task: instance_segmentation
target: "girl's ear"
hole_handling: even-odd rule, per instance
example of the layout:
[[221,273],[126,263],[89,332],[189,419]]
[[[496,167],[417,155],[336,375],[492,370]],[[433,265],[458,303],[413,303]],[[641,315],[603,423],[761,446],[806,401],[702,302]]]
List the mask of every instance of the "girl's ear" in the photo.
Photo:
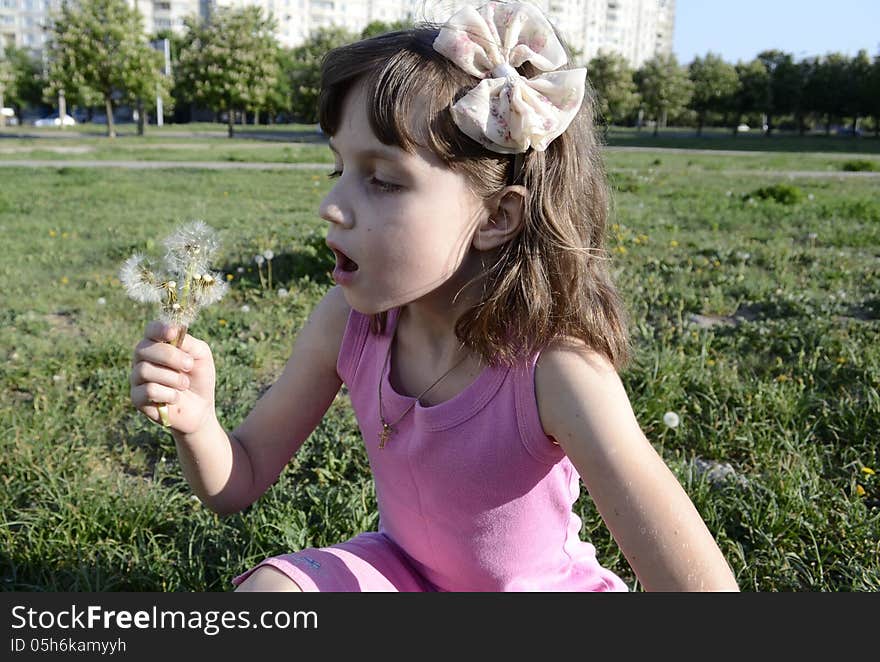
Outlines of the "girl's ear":
[[474,233],[473,242],[474,248],[480,251],[490,250],[503,245],[517,236],[522,229],[524,218],[527,190],[523,185],[505,187],[495,198],[496,202],[489,206],[485,216]]

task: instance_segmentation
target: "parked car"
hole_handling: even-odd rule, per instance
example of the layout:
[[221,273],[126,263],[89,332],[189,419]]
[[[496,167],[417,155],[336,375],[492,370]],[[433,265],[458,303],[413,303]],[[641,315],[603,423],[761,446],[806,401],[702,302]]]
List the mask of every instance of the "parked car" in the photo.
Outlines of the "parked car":
[[749,125],[742,123],[744,124],[739,124],[737,127],[737,132],[742,133],[744,133],[750,131],[750,129]]
[[[56,127],[61,126],[61,120],[58,113],[55,113],[44,118],[34,121],[34,127]],[[73,126],[77,124],[76,120],[71,116],[65,113],[63,121],[64,126]]]
[[15,126],[18,124],[18,120],[15,115],[14,109],[10,107],[4,107],[0,109],[0,115],[4,118],[6,126]]

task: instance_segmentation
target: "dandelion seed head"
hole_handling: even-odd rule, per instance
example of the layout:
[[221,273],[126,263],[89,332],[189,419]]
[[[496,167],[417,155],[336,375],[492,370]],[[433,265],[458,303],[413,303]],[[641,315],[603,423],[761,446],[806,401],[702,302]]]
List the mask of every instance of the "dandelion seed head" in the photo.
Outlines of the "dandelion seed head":
[[268,249],[263,252],[263,258],[264,256],[266,260],[272,260],[274,257],[274,253],[272,250]]
[[97,300],[97,304],[100,305],[105,305],[106,303],[106,299],[103,297],[99,297]]
[[664,424],[671,428],[675,428],[679,425],[680,421],[679,415],[672,411],[664,413],[663,420]]
[[284,288],[280,288],[277,293],[280,298],[285,298],[289,296],[288,290]]
[[241,312],[246,313],[250,312],[250,308],[249,305],[245,304],[240,307]]
[[219,241],[214,230],[201,220],[196,220],[182,226],[175,232],[164,240],[164,244],[166,248],[166,262],[169,269],[178,273],[182,273],[193,264],[196,272],[203,272],[219,246]]
[[264,263],[265,259],[262,254],[258,254],[254,256],[254,260],[256,264],[261,266]]
[[126,290],[127,295],[131,298],[142,303],[159,303],[162,299],[161,287],[156,276],[148,267],[144,256],[136,253],[129,258],[122,266],[119,273],[119,278]]

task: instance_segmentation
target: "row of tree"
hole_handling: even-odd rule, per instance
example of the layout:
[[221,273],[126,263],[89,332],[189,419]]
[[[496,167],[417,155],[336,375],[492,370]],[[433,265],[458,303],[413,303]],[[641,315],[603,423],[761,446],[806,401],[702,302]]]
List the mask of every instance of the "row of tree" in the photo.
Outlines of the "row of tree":
[[[113,110],[122,104],[137,109],[141,134],[147,108],[158,95],[168,113],[177,104],[194,104],[226,116],[231,137],[237,112],[274,122],[277,118],[316,122],[321,58],[334,47],[405,25],[375,22],[358,35],[339,28],[321,28],[302,45],[292,49],[282,48],[274,36],[276,24],[257,7],[217,8],[207,20],[187,18],[182,36],[168,31],[153,38],[171,40],[171,72],[166,71],[164,57],[144,34],[142,16],[124,0],[73,0],[63,3],[50,22],[47,67],[30,59],[25,51],[9,48],[0,58],[0,105],[52,105],[62,94],[67,103],[85,108],[104,107],[109,137],[114,135]],[[700,133],[707,122],[736,128],[744,117],[765,116],[769,134],[780,117],[791,118],[803,133],[813,119],[824,121],[827,132],[834,120],[852,120],[854,134],[860,117],[872,117],[875,131],[880,131],[880,55],[871,60],[864,50],[852,59],[838,53],[797,61],[789,54],[771,49],[750,62],[733,65],[710,53],[683,68],[672,56],[656,57],[634,71],[620,55],[603,54],[588,62],[588,71],[605,122],[620,124],[640,123],[646,117],[654,120],[655,130],[669,120],[696,124]]]
[[823,122],[828,133],[832,122],[850,120],[852,133],[856,134],[860,118],[872,118],[875,133],[880,132],[880,54],[872,60],[863,49],[853,58],[837,53],[795,61],[792,55],[778,50],[766,50],[749,62],[740,62],[734,65],[711,53],[695,59],[685,67],[679,65],[674,55],[654,57],[637,70],[632,70],[621,56],[602,54],[589,62],[589,75],[596,92],[602,114],[609,123],[627,123],[641,111],[656,121],[655,130],[671,117],[685,124],[696,123],[699,134],[708,120],[732,127],[735,136],[742,117],[761,115],[766,118],[766,134],[773,132],[774,122],[784,117],[789,118],[803,135],[812,119]]

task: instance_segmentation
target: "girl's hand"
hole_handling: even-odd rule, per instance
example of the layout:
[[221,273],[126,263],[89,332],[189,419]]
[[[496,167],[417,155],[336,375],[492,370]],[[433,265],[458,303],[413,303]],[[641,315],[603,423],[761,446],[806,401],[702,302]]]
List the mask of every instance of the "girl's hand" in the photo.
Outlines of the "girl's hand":
[[152,420],[161,424],[158,406],[166,403],[170,427],[181,433],[190,434],[198,431],[214,412],[216,373],[211,350],[206,343],[189,335],[185,337],[180,349],[172,344],[178,334],[178,327],[170,326],[158,321],[152,321],[146,327],[144,337],[135,348],[131,376],[131,399],[136,408]]

